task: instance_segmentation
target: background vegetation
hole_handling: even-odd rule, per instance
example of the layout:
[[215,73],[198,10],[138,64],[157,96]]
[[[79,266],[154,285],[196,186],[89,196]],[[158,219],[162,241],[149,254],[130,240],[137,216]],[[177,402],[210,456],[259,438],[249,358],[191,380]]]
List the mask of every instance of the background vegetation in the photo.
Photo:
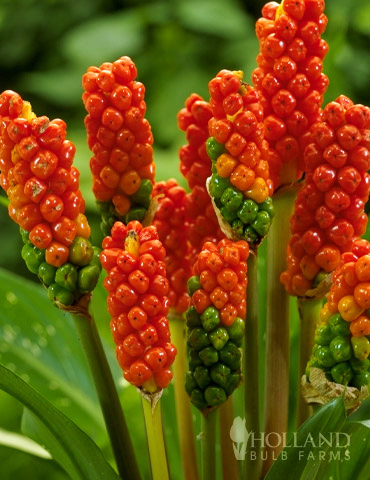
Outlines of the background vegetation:
[[[89,65],[98,65],[104,61],[113,61],[121,55],[130,55],[138,66],[139,78],[146,86],[147,115],[154,133],[158,181],[172,176],[183,182],[178,171],[177,150],[184,141],[183,133],[177,130],[176,115],[190,93],[196,92],[208,99],[207,83],[222,68],[244,70],[247,82],[254,67],[258,48],[253,26],[265,1],[257,0],[30,0],[0,0],[0,91],[12,89],[31,102],[37,114],[63,118],[68,124],[69,137],[77,146],[76,163],[81,172],[81,188],[87,200],[87,213],[92,223],[97,221],[94,202],[90,189],[89,155],[83,124],[84,112],[81,100],[81,76]],[[330,45],[330,51],[325,61],[325,72],[331,79],[325,101],[333,100],[341,93],[348,95],[357,103],[370,104],[370,2],[362,0],[327,0],[328,29],[324,37]],[[6,447],[0,447],[0,476],[2,480],[14,478],[61,480],[68,478],[55,464]],[[11,272],[36,280],[26,269],[20,257],[21,242],[17,226],[10,221],[5,208],[0,205],[0,266],[2,270],[1,282],[18,282]],[[22,408],[4,393],[0,393],[0,429],[20,431]],[[95,303],[101,328],[109,349],[111,345],[102,293],[99,289]],[[121,389],[130,414],[139,407],[134,389]],[[178,465],[177,432],[167,426],[168,435],[174,440],[170,453],[171,464]],[[135,443],[140,446],[144,441],[143,425],[135,424]],[[166,402],[169,425],[174,424],[171,389]],[[71,349],[66,355],[78,356],[79,345],[76,339],[70,339]],[[297,321],[292,317],[292,346],[294,356]],[[67,318],[57,333],[61,335],[59,348],[63,339],[63,329],[73,329]],[[296,397],[297,373],[292,371],[292,400]],[[91,435],[103,448],[105,440],[96,432]],[[88,378],[85,394],[95,398]],[[25,299],[31,303],[34,288],[38,287],[26,284],[31,293]],[[6,299],[0,297],[0,309],[5,312]],[[6,334],[5,326],[0,324],[0,337]],[[263,276],[264,262],[262,249],[260,267]],[[68,381],[68,371],[64,370],[59,374]],[[55,347],[55,360],[63,351]],[[50,388],[40,384],[40,389],[50,393]],[[181,478],[181,472],[173,472],[173,478]],[[52,310],[48,314],[63,318]]]

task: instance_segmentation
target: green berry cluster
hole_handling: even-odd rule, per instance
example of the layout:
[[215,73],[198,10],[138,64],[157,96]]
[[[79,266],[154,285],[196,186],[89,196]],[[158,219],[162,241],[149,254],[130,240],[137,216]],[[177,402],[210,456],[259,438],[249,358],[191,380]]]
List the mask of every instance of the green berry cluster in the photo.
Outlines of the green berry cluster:
[[28,269],[31,273],[37,274],[41,282],[48,290],[48,296],[50,300],[66,307],[76,304],[82,296],[93,290],[97,283],[101,269],[99,258],[100,251],[97,247],[93,247],[89,240],[77,235],[69,249],[69,257],[67,262],[58,267],[52,265],[45,260],[45,250],[34,246],[29,239],[29,234],[25,229],[20,229],[21,234],[24,245],[21,252],[22,257],[25,262]]
[[250,245],[259,243],[264,236],[268,233],[274,213],[274,209],[271,197],[268,197],[263,201],[259,203],[251,198],[246,198],[240,190],[236,186],[231,183],[230,178],[225,178],[219,175],[216,169],[215,164],[220,155],[225,151],[224,145],[217,142],[215,138],[211,137],[206,142],[207,152],[212,161],[212,175],[209,186],[209,192],[224,219],[229,223],[235,237],[246,240]]
[[312,367],[316,367],[322,369],[326,374],[328,380],[344,385],[352,386],[359,389],[370,384],[370,361],[368,357],[370,352],[370,343],[366,336],[352,336],[350,329],[350,323],[344,320],[339,313],[335,313],[326,321],[322,321],[317,325],[314,339],[315,343],[311,357],[307,365],[306,374],[308,378]]
[[241,347],[244,331],[244,320],[246,305],[245,295],[247,282],[246,275],[246,259],[249,253],[248,245],[245,241],[233,242],[227,239],[223,239],[216,245],[210,242],[206,242],[194,265],[194,275],[187,281],[188,292],[191,297],[191,304],[185,314],[187,326],[187,343],[189,351],[189,370],[186,375],[185,387],[192,403],[200,410],[204,412],[211,408],[217,407],[226,401],[241,381]]

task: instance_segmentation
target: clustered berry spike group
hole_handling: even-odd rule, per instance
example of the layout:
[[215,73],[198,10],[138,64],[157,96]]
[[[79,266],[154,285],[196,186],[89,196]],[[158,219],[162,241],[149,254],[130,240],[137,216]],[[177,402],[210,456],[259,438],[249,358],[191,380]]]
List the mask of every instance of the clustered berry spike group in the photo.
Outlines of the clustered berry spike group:
[[158,200],[158,208],[156,209],[152,224],[158,231],[159,238],[163,244],[166,250],[166,259],[165,259],[167,275],[169,282],[169,290],[168,295],[170,302],[170,308],[175,314],[180,315],[185,312],[189,305],[189,296],[187,292],[187,280],[191,275],[190,252],[190,245],[188,241],[188,226],[185,220],[186,216],[185,211],[185,201],[186,193],[183,187],[179,186],[176,180],[172,179],[165,182],[156,182],[153,189],[153,198]]
[[218,406],[223,403],[239,384],[241,379],[241,355],[240,348],[243,337],[246,307],[247,266],[246,261],[249,255],[249,248],[248,243],[242,240],[234,242],[228,239],[223,239],[216,244],[206,241],[194,265],[194,276],[188,280],[188,290],[191,297],[191,305],[186,313],[187,329],[187,342],[189,349],[189,370],[186,376],[186,390],[193,404],[202,411]]
[[246,240],[251,244],[258,244],[267,233],[269,229],[273,215],[271,196],[273,192],[273,185],[269,175],[269,168],[266,157],[269,146],[264,137],[263,110],[257,89],[242,83],[242,72],[233,72],[226,70],[221,70],[209,83],[210,100],[213,116],[209,122],[209,131],[210,137],[207,142],[207,151],[213,163],[211,180],[209,186],[209,191],[224,220],[230,225],[234,238],[241,238]]
[[22,250],[22,256],[29,270],[39,276],[44,285],[48,287],[49,298],[65,306],[76,304],[83,295],[92,291],[96,284],[100,273],[100,267],[97,255],[89,240],[90,234],[90,227],[84,213],[86,205],[79,189],[79,171],[72,165],[75,152],[75,145],[66,138],[66,123],[59,119],[50,120],[45,116],[37,117],[32,111],[30,104],[22,100],[20,95],[10,90],[5,90],[0,97],[0,174],[1,185],[8,195],[9,201],[9,215],[20,227],[23,240],[25,244]]
[[328,379],[337,383],[355,387],[360,390],[364,386],[370,386],[370,322],[369,314],[370,300],[370,245],[365,239],[353,254],[344,254],[344,260],[342,264],[333,274],[333,282],[328,297],[328,301],[324,305],[321,311],[321,319],[316,328],[313,352],[306,369],[306,376],[310,377],[310,369],[314,367],[319,368],[325,372]]
[[271,176],[275,189],[282,185],[292,183],[303,174],[302,154],[305,143],[305,135],[309,127],[320,119],[323,96],[328,86],[329,80],[323,72],[323,60],[328,51],[328,43],[320,37],[326,29],[327,18],[324,12],[325,4],[324,0],[282,0],[281,4],[274,2],[267,3],[262,10],[262,16],[256,23],[256,33],[260,46],[260,52],[257,57],[257,66],[252,75],[253,83],[261,93],[264,112],[265,136],[271,146],[268,157]]
[[208,123],[212,116],[210,104],[197,94],[190,94],[185,103],[185,107],[180,110],[177,117],[179,128],[186,133],[187,144],[182,146],[179,151],[180,165],[180,171],[186,179],[191,192],[186,194],[185,201],[186,220],[188,225],[187,236],[194,250],[193,258],[199,253],[204,242],[209,241],[216,242],[224,237],[219,225],[212,203],[206,188],[206,179],[211,176],[211,162],[206,149],[206,142],[209,136],[208,129]]
[[350,99],[341,95],[336,101],[328,103],[323,112],[323,121],[314,124],[310,130],[310,142],[304,150],[305,172],[305,184],[298,194],[295,204],[295,210],[291,220],[291,237],[288,248],[288,269],[282,274],[281,278],[288,292],[293,295],[304,296],[306,292],[318,284],[324,275],[335,270],[341,262],[341,253],[352,250],[354,240],[365,233],[367,220],[364,208],[369,196],[370,178],[368,173],[370,153],[370,109],[362,105],[354,105]]
[[110,236],[106,236],[103,241],[103,249],[100,255],[101,265],[107,273],[103,284],[108,293],[107,308],[112,317],[110,325],[116,348],[117,360],[123,371],[124,378],[129,382],[149,393],[154,393],[159,389],[166,388],[172,378],[171,366],[176,354],[176,349],[170,341],[170,334],[168,318],[169,304],[168,293],[169,283],[166,277],[165,257],[166,251],[159,239],[157,229],[153,226],[143,227],[139,221],[131,221],[126,225],[119,221],[113,224]]
[[93,180],[93,191],[102,216],[102,230],[107,236],[115,220],[121,220],[126,223],[132,220],[143,220],[150,203],[155,171],[153,160],[153,138],[150,125],[145,116],[146,109],[144,84],[136,80],[137,70],[133,61],[125,56],[111,63],[107,61],[98,67],[89,67],[82,79],[84,91],[82,99],[88,113],[85,119],[89,147],[93,153],[90,164]]

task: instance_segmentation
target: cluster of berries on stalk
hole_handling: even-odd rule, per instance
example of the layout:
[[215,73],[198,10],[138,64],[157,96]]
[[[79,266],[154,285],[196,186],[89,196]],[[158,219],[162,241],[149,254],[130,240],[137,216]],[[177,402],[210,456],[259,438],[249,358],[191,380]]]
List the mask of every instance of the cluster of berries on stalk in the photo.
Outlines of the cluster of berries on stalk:
[[103,284],[108,293],[107,308],[112,317],[110,325],[116,348],[117,360],[123,371],[124,378],[132,384],[143,389],[146,393],[154,393],[160,389],[167,387],[172,378],[171,366],[176,354],[176,348],[170,342],[170,334],[168,318],[169,300],[167,296],[169,288],[165,264],[166,251],[158,237],[158,232],[154,226],[143,227],[139,221],[131,221],[126,225],[118,220],[112,227],[110,236],[106,236],[103,241],[103,249],[100,255],[101,265],[107,273]]
[[177,118],[179,128],[186,133],[187,144],[182,146],[179,151],[180,171],[186,179],[191,191],[185,196],[185,208],[187,227],[187,237],[193,248],[193,259],[199,253],[204,242],[209,241],[216,242],[224,237],[219,225],[212,203],[206,188],[207,178],[211,176],[211,161],[207,153],[206,142],[209,136],[208,123],[212,116],[210,104],[197,94],[191,94],[187,99],[184,107],[179,112]]
[[264,111],[265,136],[270,145],[268,157],[270,173],[275,189],[282,185],[293,183],[303,172],[302,155],[306,140],[306,133],[310,126],[320,119],[323,96],[328,86],[328,78],[323,72],[323,60],[328,51],[328,43],[320,37],[326,29],[327,18],[324,12],[325,5],[324,0],[283,0],[281,4],[269,1],[262,10],[262,16],[256,23],[256,33],[260,46],[260,52],[257,57],[258,67],[253,71],[252,79],[255,86],[261,94],[261,101]]
[[93,153],[90,164],[93,180],[93,190],[102,218],[102,229],[104,234],[108,235],[113,224],[117,219],[127,223],[131,220],[142,220],[145,216],[150,203],[155,171],[153,160],[153,138],[150,124],[146,118],[145,88],[141,82],[136,81],[137,71],[135,64],[130,58],[124,56],[113,62],[106,62],[98,67],[89,67],[82,79],[84,91],[82,99],[88,113],[85,119],[89,147]]
[[273,211],[271,196],[273,192],[273,184],[269,175],[269,167],[266,157],[269,146],[264,137],[263,112],[259,94],[256,89],[242,82],[242,72],[232,72],[228,70],[222,70],[209,82],[210,102],[213,116],[209,122],[209,138],[207,142],[207,151],[212,161],[212,175],[209,187],[209,191],[223,219],[230,225],[233,238],[245,239],[250,244],[257,245],[268,232],[274,212]]
[[50,120],[47,116],[37,117],[32,111],[31,105],[10,89],[0,95],[0,154],[1,186],[6,192],[9,199],[9,215],[19,225],[24,243],[22,255],[29,270],[37,275],[47,288],[50,299],[64,306],[76,305],[82,296],[92,291],[98,281],[100,270],[98,255],[89,241],[90,227],[84,213],[86,205],[79,189],[79,172],[73,165],[75,150],[74,144],[66,138],[66,123],[59,119]]
[[187,292],[187,280],[191,276],[190,247],[188,239],[188,226],[185,220],[186,216],[185,207],[186,192],[183,187],[179,186],[176,180],[171,179],[169,180],[155,183],[153,190],[153,198],[158,200],[158,206],[155,212],[152,224],[158,231],[159,238],[166,250],[166,256],[165,260],[167,275],[169,282],[169,290],[168,295],[170,302],[170,307],[174,314],[179,315],[185,312],[189,305],[189,296]]
[[240,383],[241,379],[241,352],[239,347],[242,345],[246,307],[247,266],[246,261],[249,255],[249,248],[248,243],[242,240],[234,242],[228,239],[222,239],[217,244],[206,242],[194,265],[194,275],[188,280],[188,290],[191,297],[191,305],[186,312],[187,332],[187,342],[189,349],[189,370],[186,376],[186,390],[193,404],[202,411],[221,405]]
[[369,197],[370,177],[368,173],[370,153],[370,109],[362,105],[354,105],[350,99],[341,95],[336,101],[328,103],[323,112],[323,121],[313,125],[310,130],[310,142],[304,150],[305,172],[305,184],[298,194],[295,204],[295,210],[291,220],[291,237],[288,248],[288,269],[282,274],[281,278],[288,292],[293,295],[304,296],[307,291],[318,285],[325,275],[335,270],[341,262],[341,253],[352,250],[354,241],[366,232],[367,216],[364,210]]
[[311,358],[307,365],[306,374],[309,379],[311,367],[317,367],[324,371],[328,379],[337,383],[355,387],[360,390],[364,386],[370,386],[370,320],[369,316],[370,298],[370,244],[365,240],[357,241],[352,253],[348,252],[343,255],[343,263],[333,274],[334,279],[327,300],[321,311],[321,319],[317,325],[315,335],[315,343]]

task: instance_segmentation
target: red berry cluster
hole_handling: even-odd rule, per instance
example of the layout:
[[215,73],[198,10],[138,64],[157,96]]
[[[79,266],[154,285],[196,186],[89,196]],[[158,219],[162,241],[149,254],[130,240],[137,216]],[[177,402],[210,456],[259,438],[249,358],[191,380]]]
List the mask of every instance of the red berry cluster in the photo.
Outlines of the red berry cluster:
[[325,5],[324,0],[283,0],[281,4],[274,2],[267,3],[262,10],[262,17],[256,22],[256,33],[260,46],[260,52],[257,57],[257,66],[252,75],[253,83],[262,94],[264,111],[265,137],[270,142],[269,163],[275,189],[281,184],[290,184],[303,173],[302,154],[305,143],[305,134],[311,125],[319,120],[323,98],[329,82],[327,77],[323,72],[323,60],[328,51],[328,45],[321,37],[326,28],[327,18],[324,12]]
[[71,246],[76,237],[90,238],[90,228],[84,213],[86,205],[79,189],[79,171],[72,165],[75,152],[75,145],[66,138],[66,123],[59,119],[50,120],[45,116],[37,117],[32,111],[30,104],[22,100],[20,95],[10,90],[5,90],[0,97],[0,179],[2,188],[6,191],[10,201],[9,208],[10,217],[23,229],[29,233],[29,241],[37,248],[45,251],[45,261],[55,267],[59,267],[68,261]]
[[173,178],[165,182],[158,182],[154,185],[153,192],[153,197],[158,199],[158,204],[152,224],[157,229],[160,241],[162,242],[166,250],[166,259],[165,259],[167,274],[169,282],[169,290],[168,294],[171,309],[178,314],[182,314],[189,307],[189,296],[187,293],[187,280],[191,276],[190,255],[190,246],[187,235],[188,227],[186,222],[185,205],[186,192]]
[[169,283],[166,277],[165,259],[166,251],[159,239],[157,229],[153,226],[144,227],[137,221],[130,221],[127,226],[120,222],[115,222],[109,235],[103,241],[103,249],[100,255],[101,264],[108,274],[104,280],[104,287],[108,291],[107,308],[112,317],[111,330],[116,346],[117,359],[123,371],[124,378],[132,384],[153,394],[153,390],[167,387],[172,377],[170,367],[176,355],[176,348],[170,342],[170,331],[167,316],[169,309],[168,289]]
[[209,196],[206,189],[206,179],[211,176],[211,162],[206,150],[206,141],[209,137],[208,128],[208,123],[212,116],[210,105],[203,98],[196,94],[191,94],[185,102],[185,107],[180,110],[177,116],[179,128],[186,133],[186,139],[188,144],[181,147],[179,152],[180,162],[180,171],[187,180],[191,192],[186,195],[185,200],[185,207],[188,226],[188,238],[196,253],[200,252],[201,247],[205,241],[211,241],[216,242],[224,236],[220,229],[216,215]]
[[129,57],[124,56],[112,63],[106,62],[98,67],[90,66],[82,78],[84,92],[82,97],[84,105],[88,113],[85,119],[89,147],[94,154],[90,161],[90,166],[93,178],[93,191],[98,202],[112,202],[117,217],[122,218],[134,207],[138,208],[137,217],[144,215],[146,205],[137,200],[134,196],[139,190],[144,179],[153,182],[155,170],[153,159],[153,138],[150,125],[145,117],[146,105],[144,100],[145,88],[141,82],[136,81],[137,71],[135,64]]
[[344,96],[340,96],[337,100],[328,104],[323,111],[323,121],[313,125],[310,130],[310,143],[306,147],[304,153],[305,169],[306,173],[305,184],[297,196],[294,213],[291,219],[291,229],[292,235],[288,249],[288,270],[282,274],[281,279],[289,293],[301,296],[311,287],[319,271],[330,273],[340,264],[341,253],[352,250],[354,238],[363,235],[366,229],[367,219],[364,208],[369,196],[370,178],[368,173],[370,153],[370,109],[362,105],[354,105],[352,101]]
[[246,261],[249,255],[249,247],[247,242],[242,240],[234,242],[226,238],[221,240],[216,244],[207,241],[203,246],[198,258],[193,267],[194,275],[199,276],[201,288],[195,291],[192,296],[192,303],[198,313],[202,314],[208,307],[213,306],[219,311],[220,319],[220,323],[224,326],[228,326],[232,325],[236,317],[245,318],[246,308],[247,267]]
[[227,153],[223,153],[214,159],[216,172],[222,178],[230,179],[232,186],[243,192],[244,196],[258,203],[264,202],[273,191],[273,185],[270,179],[268,162],[265,160],[268,149],[268,144],[264,137],[264,130],[263,123],[264,113],[258,91],[242,82],[242,72],[232,72],[228,70],[222,70],[209,83],[210,103],[213,116],[209,123],[209,133],[217,142],[225,147]]

